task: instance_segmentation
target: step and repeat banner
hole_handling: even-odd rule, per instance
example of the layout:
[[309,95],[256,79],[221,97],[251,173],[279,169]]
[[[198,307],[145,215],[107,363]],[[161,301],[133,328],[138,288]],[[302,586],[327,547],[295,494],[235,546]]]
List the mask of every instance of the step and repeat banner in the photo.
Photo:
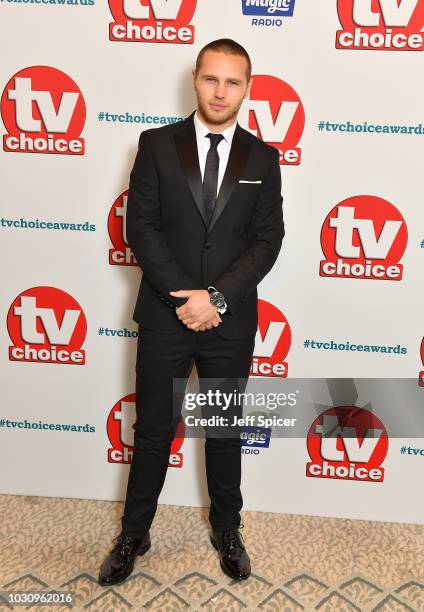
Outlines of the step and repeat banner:
[[[1,66],[0,229],[3,271],[0,297],[1,433],[1,493],[124,500],[133,440],[135,369],[138,325],[131,319],[142,273],[127,243],[125,228],[128,181],[141,131],[182,120],[196,108],[190,75],[200,48],[215,38],[232,37],[248,49],[253,62],[253,85],[239,115],[239,124],[280,151],[286,233],[277,263],[259,287],[259,323],[250,381],[280,380],[287,385],[293,379],[362,379],[405,380],[415,387],[413,411],[406,400],[397,403],[399,422],[412,421],[401,435],[390,435],[384,411],[389,392],[370,399],[356,384],[346,384],[346,394],[321,391],[305,436],[272,437],[272,425],[245,428],[242,434],[244,509],[422,523],[424,443],[413,423],[421,400],[424,411],[424,344],[422,270],[424,255],[424,208],[422,201],[424,138],[423,96],[424,0],[57,0],[0,0]],[[182,425],[174,442],[161,503],[207,506],[202,440],[188,437]],[[196,385],[195,370],[189,384]]]

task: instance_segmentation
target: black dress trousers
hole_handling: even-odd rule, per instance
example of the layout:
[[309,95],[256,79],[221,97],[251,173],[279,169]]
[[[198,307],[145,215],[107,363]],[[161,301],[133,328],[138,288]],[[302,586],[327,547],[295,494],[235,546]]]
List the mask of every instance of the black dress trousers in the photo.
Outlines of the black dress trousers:
[[[134,425],[134,449],[127,487],[126,501],[122,521],[122,529],[127,535],[140,536],[150,528],[157,508],[157,502],[165,480],[171,447],[181,411],[181,402],[176,412],[173,395],[173,378],[188,379],[195,363],[200,383],[198,391],[207,392],[208,388],[216,388],[216,378],[223,381],[222,389],[234,389],[234,378],[240,392],[244,391],[247,383],[255,341],[255,335],[234,339],[221,338],[214,329],[196,332],[187,329],[171,334],[140,327],[137,350],[136,371],[136,421]],[[230,531],[240,526],[240,512],[243,502],[240,489],[241,473],[241,441],[239,435],[228,434],[218,438],[216,433],[209,435],[205,429],[205,459],[208,490],[211,502],[209,520],[213,529],[219,531]],[[241,417],[241,410],[236,406],[230,412]]]

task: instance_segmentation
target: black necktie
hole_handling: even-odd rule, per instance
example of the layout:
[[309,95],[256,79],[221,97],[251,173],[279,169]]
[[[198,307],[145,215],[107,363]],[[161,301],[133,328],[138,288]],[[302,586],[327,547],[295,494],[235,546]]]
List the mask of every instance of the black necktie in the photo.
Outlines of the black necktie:
[[215,206],[217,195],[218,176],[219,164],[219,158],[217,150],[218,145],[224,137],[222,134],[215,134],[209,133],[207,136],[211,142],[209,150],[207,154],[203,180],[203,197],[206,216],[206,224],[209,225]]

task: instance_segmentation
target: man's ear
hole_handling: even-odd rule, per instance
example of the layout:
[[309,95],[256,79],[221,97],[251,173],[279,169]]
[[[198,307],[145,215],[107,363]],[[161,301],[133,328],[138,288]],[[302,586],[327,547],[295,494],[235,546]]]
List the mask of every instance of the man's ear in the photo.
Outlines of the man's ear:
[[250,91],[252,83],[252,78],[250,78],[248,82],[246,92],[244,97],[245,99],[249,97],[250,93]]

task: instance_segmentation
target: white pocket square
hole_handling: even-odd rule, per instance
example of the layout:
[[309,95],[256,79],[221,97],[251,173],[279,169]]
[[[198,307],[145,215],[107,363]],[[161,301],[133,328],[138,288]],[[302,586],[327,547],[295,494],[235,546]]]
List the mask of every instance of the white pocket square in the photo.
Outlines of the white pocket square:
[[260,184],[263,182],[260,180],[239,180],[239,183],[250,184]]

